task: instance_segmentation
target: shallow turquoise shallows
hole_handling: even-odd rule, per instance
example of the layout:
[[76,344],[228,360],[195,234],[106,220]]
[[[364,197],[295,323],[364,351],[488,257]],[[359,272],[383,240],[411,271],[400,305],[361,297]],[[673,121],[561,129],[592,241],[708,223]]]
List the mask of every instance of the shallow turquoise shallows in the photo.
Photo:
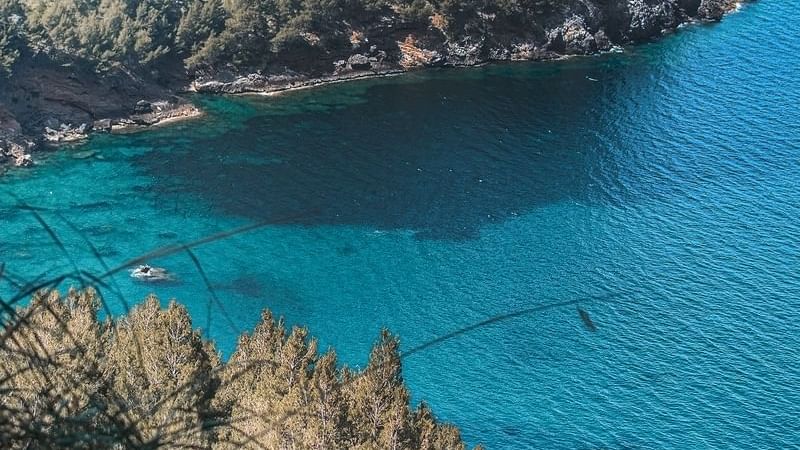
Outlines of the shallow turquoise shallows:
[[[332,86],[271,97],[195,99],[209,111],[203,119],[130,135],[97,136],[85,145],[53,154],[35,168],[3,176],[0,200],[0,256],[10,274],[27,279],[72,271],[72,264],[18,200],[39,208],[77,265],[97,273],[105,271],[86,242],[91,242],[109,267],[155,248],[266,220],[267,227],[194,249],[219,300],[213,299],[186,252],[150,261],[177,274],[178,282],[160,285],[137,284],[122,272],[112,282],[131,303],[151,292],[187,303],[194,319],[228,356],[240,331],[252,329],[264,307],[310,329],[324,346],[335,346],[345,364],[362,366],[381,326],[400,334],[404,350],[419,348],[405,359],[405,375],[416,402],[426,399],[441,418],[459,424],[471,445],[483,441],[490,449],[800,449],[800,61],[800,2],[768,0],[749,5],[720,24],[688,26],[662,41],[603,56],[548,63],[503,65],[479,69],[438,71]],[[123,299],[104,290],[113,314],[125,311]],[[597,329],[591,333],[577,312],[586,310]],[[14,291],[6,280],[0,290],[6,300]]]

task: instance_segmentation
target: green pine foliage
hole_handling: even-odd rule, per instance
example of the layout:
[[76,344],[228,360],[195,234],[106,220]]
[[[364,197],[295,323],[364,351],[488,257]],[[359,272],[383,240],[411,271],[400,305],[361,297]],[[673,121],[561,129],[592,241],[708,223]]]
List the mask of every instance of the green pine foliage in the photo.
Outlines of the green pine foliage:
[[0,0],[0,69],[7,72],[22,52],[43,53],[57,60],[82,61],[102,72],[120,68],[130,72],[143,71],[164,62],[183,61],[188,69],[212,68],[257,69],[266,67],[283,52],[314,49],[321,53],[348,48],[350,34],[389,20],[402,27],[414,26],[423,31],[429,29],[433,15],[439,15],[455,33],[483,20],[478,12],[497,15],[511,21],[534,23],[535,16],[564,0],[210,0]]
[[177,1],[167,0],[18,0],[25,11],[25,28],[33,49],[58,57],[77,58],[88,61],[100,70],[107,70],[118,66],[135,67],[147,66],[173,52],[176,44],[175,36],[183,12]]
[[54,292],[36,294],[29,305],[6,317],[0,333],[0,447],[13,449],[108,448],[288,449],[459,450],[466,448],[456,427],[439,422],[425,403],[412,410],[409,406],[409,392],[403,381],[398,339],[384,330],[374,344],[367,367],[358,371],[340,367],[333,349],[320,354],[318,345],[305,328],[288,328],[266,311],[253,333],[242,335],[230,360],[222,363],[214,347],[193,328],[187,309],[173,301],[165,308],[152,296],[117,320],[98,320],[100,303],[94,291],[71,291],[63,298]]
[[20,51],[25,47],[24,38],[24,21],[23,10],[16,0],[0,0],[0,78],[10,74],[14,64],[20,56]]

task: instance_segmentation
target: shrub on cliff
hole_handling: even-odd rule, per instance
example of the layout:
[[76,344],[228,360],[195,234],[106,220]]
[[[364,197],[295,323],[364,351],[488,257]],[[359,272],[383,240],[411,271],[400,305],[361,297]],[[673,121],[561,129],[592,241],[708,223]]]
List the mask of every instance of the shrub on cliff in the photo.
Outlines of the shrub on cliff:
[[[56,59],[78,59],[93,65],[101,71],[117,68],[136,71],[176,59],[185,60],[188,66],[230,66],[249,69],[264,68],[279,52],[306,47],[316,47],[325,52],[335,48],[347,50],[350,44],[347,38],[356,28],[379,25],[387,20],[415,24],[425,31],[434,13],[453,25],[481,21],[480,12],[497,13],[512,18],[530,18],[531,12],[549,3],[521,0],[181,0],[0,0],[0,68],[10,66],[19,54],[19,47],[28,44],[33,52],[45,53]],[[14,17],[16,21],[12,24],[7,17]]]
[[[563,0],[140,0],[0,0],[0,70],[5,72],[28,47],[31,53],[43,53],[60,62],[85,62],[100,71],[119,69],[132,75],[148,75],[162,68],[177,69],[183,61],[185,68],[200,72],[226,70],[245,72],[272,68],[302,70],[311,66],[324,71],[331,71],[335,60],[346,59],[353,52],[364,53],[372,45],[381,45],[383,51],[392,54],[392,42],[402,42],[409,33],[436,40],[447,39],[458,42],[464,38],[478,42],[509,37],[530,38],[535,35],[545,45],[555,38],[554,50],[559,51],[558,38],[548,37],[547,30],[559,29],[568,18],[577,15],[588,20],[588,31],[616,34],[621,39],[637,39],[657,33],[687,14],[715,18],[731,6],[730,0],[703,0],[698,7],[679,6],[687,2],[660,2],[674,6],[651,8],[638,2],[571,2]],[[647,27],[641,34],[636,30],[616,30],[622,22],[640,23],[633,16],[660,26]]]
[[0,0],[0,77],[9,75],[15,62],[20,57],[20,52],[25,46],[24,40],[23,11],[21,6],[17,0]]
[[229,362],[221,362],[213,346],[193,328],[186,308],[172,301],[165,310],[153,296],[116,321],[98,321],[99,302],[94,292],[71,291],[64,299],[56,293],[36,293],[29,306],[5,315],[0,342],[0,447],[7,448],[173,448],[415,449],[438,450],[465,448],[456,427],[439,423],[424,403],[413,412],[409,407],[409,393],[402,379],[398,340],[384,331],[374,346],[366,369],[359,371],[339,368],[334,351],[319,354],[317,343],[304,328],[287,329],[267,311],[252,334],[244,334]]
[[174,37],[182,11],[178,3],[170,0],[100,0],[88,1],[66,0],[20,0],[25,9],[25,25],[31,44],[38,50],[60,56],[85,59],[103,70],[119,66],[134,68],[148,65],[170,53],[174,46]]

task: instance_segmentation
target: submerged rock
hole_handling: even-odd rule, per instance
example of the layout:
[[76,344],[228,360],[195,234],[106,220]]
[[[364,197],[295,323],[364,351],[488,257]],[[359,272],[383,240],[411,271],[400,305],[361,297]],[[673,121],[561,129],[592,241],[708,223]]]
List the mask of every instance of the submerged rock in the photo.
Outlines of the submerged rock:
[[176,281],[175,277],[165,269],[144,264],[130,270],[130,276],[137,280],[145,282],[167,282]]
[[73,159],[88,159],[94,157],[96,154],[96,152],[92,150],[88,150],[86,151],[82,151],[73,153],[72,156]]

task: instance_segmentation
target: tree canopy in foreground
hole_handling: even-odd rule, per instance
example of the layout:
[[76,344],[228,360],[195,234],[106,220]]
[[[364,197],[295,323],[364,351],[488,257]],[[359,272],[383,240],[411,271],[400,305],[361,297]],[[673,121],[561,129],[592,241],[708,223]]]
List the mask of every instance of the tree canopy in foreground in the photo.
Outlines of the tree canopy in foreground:
[[211,342],[205,341],[193,326],[186,308],[173,301],[164,309],[156,298],[151,296],[120,319],[99,321],[100,300],[94,291],[71,291],[63,298],[56,292],[35,294],[29,305],[5,316],[0,338],[0,448],[121,448],[412,449],[445,450],[466,448],[456,427],[438,422],[425,403],[412,410],[409,406],[409,392],[402,378],[398,339],[383,330],[372,349],[367,366],[362,371],[340,367],[333,349],[322,353],[305,328],[294,327],[290,330],[266,310],[253,333],[241,335],[236,350],[227,362],[221,360]]

